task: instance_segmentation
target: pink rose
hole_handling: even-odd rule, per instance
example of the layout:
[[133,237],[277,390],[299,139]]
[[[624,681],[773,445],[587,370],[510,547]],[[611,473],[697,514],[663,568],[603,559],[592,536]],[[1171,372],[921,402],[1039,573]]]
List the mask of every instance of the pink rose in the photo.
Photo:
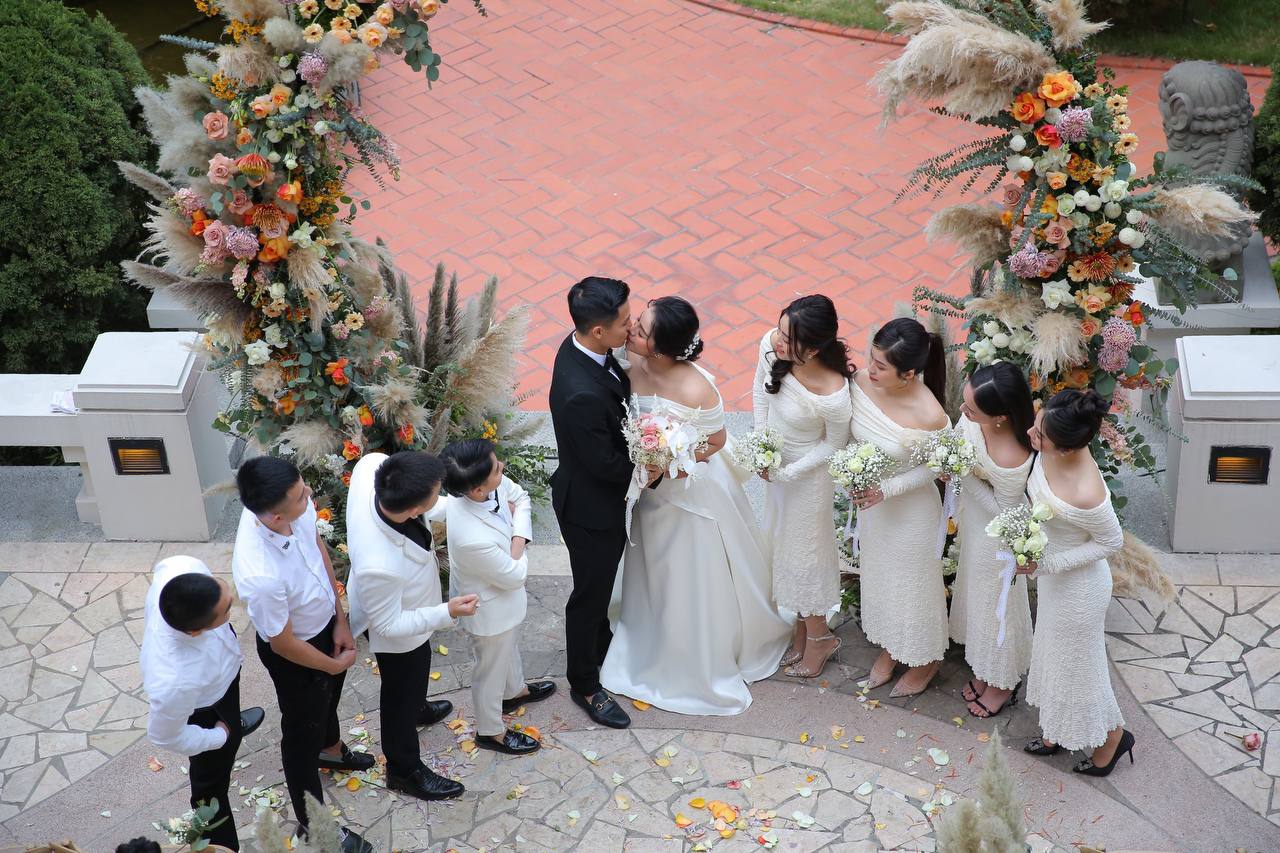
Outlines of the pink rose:
[[209,139],[214,140],[221,140],[227,137],[229,130],[229,117],[220,111],[214,111],[204,115],[202,121],[204,129]]
[[1242,737],[1244,747],[1249,751],[1256,751],[1261,747],[1262,743],[1261,735],[1257,732],[1252,732]]
[[231,158],[219,153],[209,160],[209,167],[207,176],[209,181],[216,185],[226,186],[236,170],[235,161]]
[[235,214],[242,216],[250,211],[254,205],[246,191],[241,189],[234,191],[232,200],[228,205],[228,209]]
[[1006,184],[1002,186],[1002,203],[1008,207],[1013,207],[1017,206],[1023,195],[1023,188],[1015,184]]
[[1067,229],[1060,219],[1052,222],[1045,226],[1044,235],[1046,242],[1058,247],[1066,247],[1069,243],[1069,233]]
[[641,448],[648,451],[656,450],[659,446],[659,438],[657,434],[647,433],[641,436],[640,443]]

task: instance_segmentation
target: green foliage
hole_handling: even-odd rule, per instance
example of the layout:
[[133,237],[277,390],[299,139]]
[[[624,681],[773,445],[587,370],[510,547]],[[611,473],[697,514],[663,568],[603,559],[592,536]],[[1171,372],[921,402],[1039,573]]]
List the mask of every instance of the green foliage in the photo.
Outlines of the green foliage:
[[147,161],[151,155],[132,89],[148,80],[134,49],[101,15],[93,18],[51,0],[0,0],[0,147],[7,153],[0,165],[0,372],[78,372],[99,331],[145,328],[145,296],[123,283],[118,261],[136,256],[141,235],[141,196],[121,178],[114,160]]
[[1261,109],[1255,121],[1255,145],[1253,159],[1253,177],[1262,187],[1262,191],[1256,191],[1250,195],[1249,201],[1252,208],[1261,214],[1258,224],[1259,230],[1273,242],[1280,242],[1280,60],[1272,68],[1272,81]]

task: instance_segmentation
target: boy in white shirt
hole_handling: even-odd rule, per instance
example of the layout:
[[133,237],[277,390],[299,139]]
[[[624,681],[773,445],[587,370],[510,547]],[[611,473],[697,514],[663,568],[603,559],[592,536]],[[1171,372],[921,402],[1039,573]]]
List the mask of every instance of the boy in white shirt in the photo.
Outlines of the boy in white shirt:
[[472,674],[472,692],[477,729],[476,746],[513,755],[526,755],[539,749],[539,742],[527,734],[505,728],[501,713],[517,709],[521,704],[543,700],[556,691],[554,681],[525,682],[518,647],[519,627],[528,609],[525,588],[528,566],[526,547],[532,536],[530,499],[526,491],[503,474],[503,464],[497,459],[493,444],[483,438],[452,443],[441,452],[447,468],[444,482],[451,497],[447,509],[447,522],[451,589],[457,594],[478,594],[481,609],[460,621],[472,636],[476,659]]
[[239,851],[239,841],[230,807],[229,788],[232,769],[240,742],[259,727],[265,716],[263,708],[240,709],[239,684],[242,655],[229,619],[233,598],[229,583],[214,578],[204,562],[189,556],[173,556],[157,564],[146,600],[144,630],[140,660],[144,688],[149,700],[148,737],[157,746],[188,757],[192,807],[217,800],[216,826],[207,836],[212,843]]
[[[281,714],[281,748],[283,771],[301,836],[307,834],[306,794],[324,803],[319,769],[362,771],[374,766],[374,756],[350,751],[341,740],[337,710],[346,670],[355,662],[355,645],[346,614],[338,602],[337,583],[326,546],[318,534],[311,491],[292,462],[276,457],[260,456],[243,463],[237,473],[237,487],[244,507],[236,537],[232,563],[234,582],[256,629],[258,654],[274,683]],[[343,853],[373,853],[372,845],[344,827],[342,837]]]

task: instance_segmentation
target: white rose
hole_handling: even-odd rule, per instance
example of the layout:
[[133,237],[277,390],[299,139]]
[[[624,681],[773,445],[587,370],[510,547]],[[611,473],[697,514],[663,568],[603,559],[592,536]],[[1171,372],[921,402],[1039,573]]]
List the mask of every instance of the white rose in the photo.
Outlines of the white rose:
[[993,320],[984,323],[982,331],[986,336],[991,337],[1001,332],[1001,327],[999,323]]
[[1104,207],[1104,214],[1107,219],[1116,219],[1120,217],[1123,211],[1122,206],[1117,202],[1108,202]]
[[1102,186],[1099,191],[1100,196],[1106,201],[1122,201],[1127,195],[1127,189],[1128,185],[1126,181],[1118,180],[1113,180]]
[[1133,225],[1138,225],[1145,219],[1145,215],[1142,211],[1135,209],[1130,209],[1126,215],[1126,221]]
[[270,346],[266,341],[258,340],[244,346],[244,351],[250,365],[261,365],[267,363],[270,359],[270,354],[271,350]]
[[987,525],[984,532],[989,536],[994,537],[999,537],[1001,534],[1001,527],[1000,520],[998,517],[991,520]]
[[264,328],[264,338],[269,345],[280,348],[285,346],[282,330],[278,324],[271,324]]
[[1027,352],[1030,348],[1032,341],[1030,333],[1024,330],[1018,330],[1012,335],[1010,340],[1009,349],[1014,352],[1021,353]]
[[991,363],[996,356],[996,349],[990,338],[984,338],[976,341],[969,345],[975,359],[981,364],[985,365]]
[[863,460],[856,456],[847,463],[847,468],[850,472],[859,473],[863,471],[865,467]]
[[1042,531],[1035,533],[1027,539],[1025,545],[1026,551],[1035,554],[1041,554],[1047,544],[1047,538]]
[[281,158],[280,154],[274,151],[270,151],[265,159],[274,164],[280,162]]
[[863,459],[871,459],[875,454],[876,450],[871,444],[864,444],[857,449],[856,456]]
[[317,121],[313,128],[315,134],[323,136],[329,131],[329,127],[326,121]]
[[1009,141],[1009,148],[1015,152],[1021,152],[1026,149],[1027,143],[1025,137],[1018,135],[1013,135]]
[[270,285],[268,292],[272,299],[282,299],[285,297],[287,288],[285,284],[277,282]]
[[996,346],[994,347],[1002,349],[1008,347],[1011,340],[1009,335],[1004,333],[998,333],[992,337],[992,343]]
[[1059,214],[1065,216],[1069,215],[1076,210],[1076,202],[1074,197],[1068,194],[1064,194],[1057,197],[1057,209]]
[[[296,71],[291,68],[287,68],[280,72],[280,80],[284,83],[293,83],[296,79]],[[284,56],[280,59],[287,61]]]
[[1032,505],[1032,518],[1037,521],[1043,522],[1053,518],[1053,511],[1047,504],[1037,501]]
[[1041,299],[1047,308],[1056,309],[1061,305],[1072,301],[1070,288],[1064,279],[1046,282],[1043,286]]

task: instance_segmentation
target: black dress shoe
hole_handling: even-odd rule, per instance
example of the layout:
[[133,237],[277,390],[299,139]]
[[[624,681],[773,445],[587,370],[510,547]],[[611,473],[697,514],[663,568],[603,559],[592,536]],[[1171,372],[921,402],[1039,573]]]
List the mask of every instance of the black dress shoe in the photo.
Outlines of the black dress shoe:
[[375,757],[366,753],[356,753],[351,751],[344,742],[341,746],[341,754],[339,758],[335,758],[326,753],[321,753],[318,758],[318,768],[323,769],[351,772],[367,770],[375,765]]
[[461,783],[441,776],[426,768],[419,768],[409,776],[405,777],[389,774],[386,778],[387,788],[421,799],[430,801],[457,798],[466,791]]
[[374,846],[356,833],[345,827],[341,827],[339,831],[341,842],[341,847],[342,853],[376,853]]
[[478,748],[486,749],[517,756],[530,754],[540,749],[540,742],[525,733],[508,729],[500,737],[480,736],[476,737],[474,742]]
[[574,702],[586,710],[590,717],[598,724],[617,729],[627,728],[631,721],[629,717],[607,692],[602,689],[589,698],[572,691],[570,692],[571,698]]
[[427,700],[417,718],[417,727],[429,726],[444,720],[452,713],[454,707],[449,700]]
[[508,713],[516,710],[524,704],[541,701],[554,694],[556,687],[555,681],[543,681],[531,682],[526,685],[528,691],[527,695],[502,701],[502,712]]
[[241,736],[243,738],[247,737],[259,728],[265,718],[265,712],[263,708],[259,707],[252,707],[247,709],[242,710],[240,714]]

